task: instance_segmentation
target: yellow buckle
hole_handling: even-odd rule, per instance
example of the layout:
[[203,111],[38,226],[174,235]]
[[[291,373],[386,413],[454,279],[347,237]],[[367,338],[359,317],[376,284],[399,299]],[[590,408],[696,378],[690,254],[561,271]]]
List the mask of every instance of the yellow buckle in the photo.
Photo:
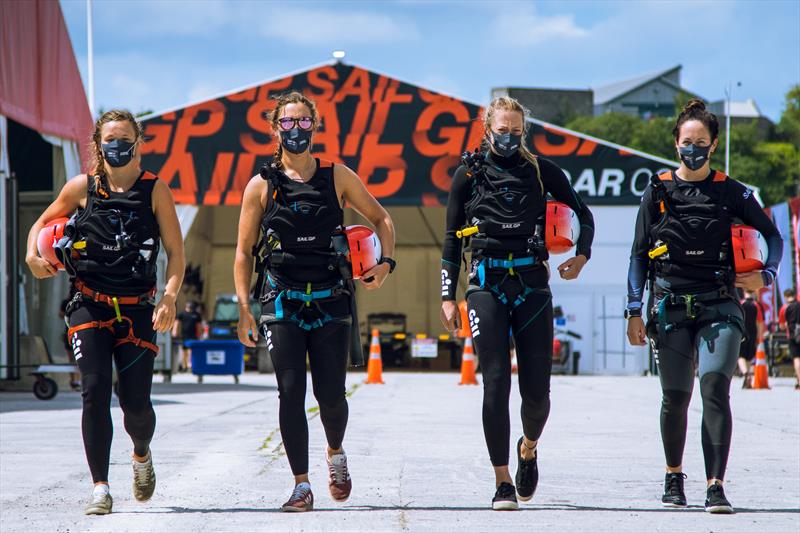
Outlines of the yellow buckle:
[[122,320],[121,314],[119,306],[117,297],[115,295],[113,298],[112,296],[113,307],[114,307],[117,319],[117,322],[121,322]]

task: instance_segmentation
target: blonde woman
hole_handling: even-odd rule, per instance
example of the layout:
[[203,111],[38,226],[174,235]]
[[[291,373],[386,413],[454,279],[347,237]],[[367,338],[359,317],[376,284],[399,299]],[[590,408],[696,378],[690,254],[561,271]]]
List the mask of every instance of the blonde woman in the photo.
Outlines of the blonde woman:
[[[150,446],[155,427],[155,414],[150,400],[157,332],[167,332],[174,321],[176,297],[182,283],[185,265],[183,244],[171,191],[152,173],[141,170],[139,148],[143,143],[141,126],[127,110],[110,110],[98,118],[90,144],[92,155],[91,173],[79,175],[67,182],[57,198],[34,223],[28,237],[26,261],[33,275],[40,279],[55,276],[56,267],[37,254],[37,236],[46,223],[77,212],[65,230],[66,240],[61,241],[61,258],[72,281],[71,298],[65,309],[69,325],[68,336],[81,376],[83,404],[82,431],[86,455],[95,485],[91,499],[85,509],[85,514],[109,514],[113,508],[108,475],[113,428],[110,410],[112,387],[112,356],[117,368],[119,403],[124,415],[124,428],[133,441],[133,493],[138,501],[151,499],[156,483]],[[167,255],[166,287],[162,298],[155,304],[156,260],[162,242]]]
[[[383,253],[378,264],[361,275],[362,286],[368,290],[378,289],[393,269],[394,229],[389,215],[368,191],[356,174],[345,166],[313,157],[310,152],[319,119],[315,103],[298,92],[279,96],[270,117],[273,130],[280,138],[273,161],[248,183],[243,198],[234,271],[236,290],[240,304],[239,339],[244,345],[253,346],[259,335],[265,337],[275,370],[279,389],[279,425],[296,487],[282,508],[285,512],[312,511],[314,502],[308,475],[308,429],[305,407],[306,383],[306,354],[309,360],[314,394],[320,405],[320,418],[326,434],[330,494],[339,503],[348,499],[352,486],[345,453],[342,445],[348,420],[348,406],[345,395],[345,382],[351,330],[351,299],[342,271],[331,263],[332,236],[342,230],[344,201],[374,225]],[[262,284],[257,291],[263,305],[259,329],[248,305],[255,253],[258,257],[256,269]]]
[[[468,314],[476,352],[481,362],[484,381],[483,426],[490,459],[495,471],[496,493],[491,506],[496,510],[518,509],[517,494],[522,502],[532,499],[538,482],[537,444],[550,410],[549,393],[553,342],[552,299],[548,283],[550,273],[541,230],[544,221],[547,194],[569,206],[578,216],[581,226],[576,255],[559,266],[558,271],[563,279],[575,279],[590,257],[594,228],[592,214],[572,188],[563,171],[550,161],[535,156],[523,145],[527,128],[525,109],[513,98],[502,97],[492,100],[483,117],[485,135],[481,152],[465,158],[454,174],[447,208],[446,228],[442,258],[442,322],[450,332],[460,326],[455,296],[462,255],[461,230],[467,227],[477,228],[478,233],[470,238],[471,264],[467,294]],[[509,400],[511,380],[511,366],[509,356],[509,330],[511,330],[517,351],[523,434],[516,443],[518,469],[513,482],[508,468],[510,431]]]

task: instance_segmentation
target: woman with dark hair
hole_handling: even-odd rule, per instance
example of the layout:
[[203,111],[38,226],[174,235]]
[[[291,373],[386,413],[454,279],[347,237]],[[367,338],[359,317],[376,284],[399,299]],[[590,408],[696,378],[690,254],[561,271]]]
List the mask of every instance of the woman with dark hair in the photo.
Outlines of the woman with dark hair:
[[[666,471],[663,504],[669,507],[685,507],[687,503],[684,491],[682,461],[687,429],[687,414],[697,366],[699,371],[702,406],[702,442],[707,482],[705,509],[711,513],[732,513],[732,508],[723,491],[723,481],[731,443],[732,421],[729,398],[731,378],[736,366],[744,330],[743,311],[736,297],[735,286],[754,292],[774,281],[782,250],[780,234],[746,186],[710,167],[710,157],[717,150],[719,127],[716,116],[707,111],[702,100],[691,99],[678,117],[673,132],[680,168],[653,177],[643,196],[636,223],[628,276],[627,334],[631,345],[645,345],[648,336],[656,351],[662,392],[661,433],[666,459]],[[733,267],[731,224],[735,218],[755,228],[766,240],[769,251],[763,270],[736,274]],[[645,309],[642,304],[645,282],[650,279],[650,299]],[[642,315],[650,319],[646,328]]]
[[[150,400],[157,332],[167,332],[175,319],[175,301],[182,282],[185,263],[182,238],[173,199],[168,186],[153,174],[140,168],[140,148],[143,143],[142,128],[129,111],[111,109],[97,120],[91,141],[92,171],[69,180],[56,199],[33,224],[28,237],[26,262],[35,277],[40,279],[55,276],[57,267],[38,254],[37,241],[40,230],[51,221],[75,214],[64,228],[64,238],[58,242],[59,258],[72,280],[71,296],[65,310],[69,326],[68,335],[81,375],[83,404],[82,431],[86,455],[95,486],[91,500],[85,509],[86,514],[109,514],[112,509],[108,475],[113,428],[110,410],[112,387],[112,357],[117,369],[119,403],[124,415],[124,425],[133,442],[133,493],[138,501],[147,501],[152,497],[156,481],[150,446],[155,427],[155,414]],[[164,293],[156,304],[156,260],[162,241],[168,260]]]

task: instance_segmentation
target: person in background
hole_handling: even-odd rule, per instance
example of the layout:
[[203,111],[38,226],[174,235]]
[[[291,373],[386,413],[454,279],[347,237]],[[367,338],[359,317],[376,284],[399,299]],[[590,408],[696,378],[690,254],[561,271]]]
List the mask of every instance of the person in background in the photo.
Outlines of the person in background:
[[197,306],[193,301],[189,300],[185,305],[184,310],[177,315],[176,320],[173,326],[173,336],[182,338],[179,349],[180,356],[179,371],[187,371],[190,367],[190,361],[191,349],[188,345],[189,342],[199,339],[202,326],[202,317],[197,311]]
[[796,299],[796,292],[792,289],[788,289],[784,291],[784,304],[781,308],[779,314],[779,323],[781,328],[786,332],[788,341],[790,357],[792,358],[797,381],[795,385],[795,390],[800,390],[800,304]]
[[738,362],[739,369],[743,377],[743,381],[742,388],[747,389],[752,387],[750,371],[750,364],[755,357],[758,344],[762,341],[766,329],[761,304],[757,301],[756,292],[747,290],[749,291],[744,291],[745,297],[741,302],[744,313],[744,338],[740,346]]

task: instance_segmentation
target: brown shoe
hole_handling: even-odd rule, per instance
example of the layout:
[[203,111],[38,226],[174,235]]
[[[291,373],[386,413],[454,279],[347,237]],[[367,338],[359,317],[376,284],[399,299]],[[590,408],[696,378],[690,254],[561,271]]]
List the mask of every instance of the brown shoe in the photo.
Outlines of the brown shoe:
[[338,502],[344,502],[349,498],[352,488],[352,484],[347,465],[347,459],[345,453],[336,454],[331,457],[326,457],[329,470],[329,487],[332,498]]
[[313,504],[314,500],[312,491],[309,483],[304,482],[295,486],[293,493],[287,502],[282,505],[281,510],[285,512],[304,512],[313,510]]

